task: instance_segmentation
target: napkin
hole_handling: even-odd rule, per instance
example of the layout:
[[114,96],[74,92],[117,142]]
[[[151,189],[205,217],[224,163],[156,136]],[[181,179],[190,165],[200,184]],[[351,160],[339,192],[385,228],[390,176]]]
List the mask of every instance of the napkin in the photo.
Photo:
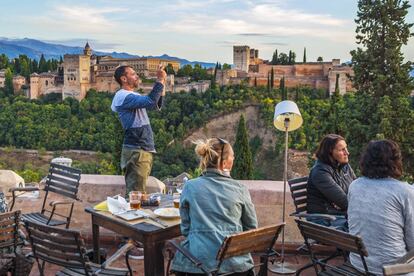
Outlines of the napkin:
[[130,206],[128,202],[123,197],[118,195],[116,198],[111,197],[107,197],[107,202],[108,210],[113,214],[117,214],[128,211],[130,208]]

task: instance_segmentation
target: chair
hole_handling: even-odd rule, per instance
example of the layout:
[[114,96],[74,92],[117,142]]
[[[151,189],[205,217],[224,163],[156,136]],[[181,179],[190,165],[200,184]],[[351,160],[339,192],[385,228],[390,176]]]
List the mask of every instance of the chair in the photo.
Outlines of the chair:
[[[307,188],[308,176],[288,180],[288,183],[295,208],[295,212],[294,212],[289,215],[294,217],[303,219],[314,218],[320,218],[325,219],[331,221],[336,219],[336,217],[331,215],[325,214],[318,214],[310,213],[312,214],[307,213]],[[300,268],[296,271],[296,275],[300,275],[302,271],[309,268],[313,266],[313,263],[308,263]],[[325,257],[325,261],[327,261],[343,254],[337,251],[326,258]],[[302,244],[296,251],[307,251],[306,248],[307,248],[306,244]],[[312,242],[309,244],[313,245],[316,243]]]
[[[45,194],[41,211],[22,215],[22,220],[31,220],[46,225],[55,226],[64,225],[69,228],[75,200],[79,200],[77,196],[79,183],[81,176],[81,170],[53,163],[51,163],[44,188]],[[40,190],[36,187],[27,187],[23,188],[13,188],[9,190],[12,192],[12,202],[10,210],[12,210],[14,206],[16,198],[16,192]],[[56,201],[50,201],[49,204],[52,208],[51,211],[45,208],[49,193],[54,193],[69,199],[70,200]],[[68,214],[61,214],[56,212],[56,210],[59,205],[69,205],[69,210]],[[64,219],[55,219],[54,216],[58,216]]]
[[226,237],[222,243],[216,258],[217,262],[217,266],[212,268],[211,267],[207,267],[187,250],[180,246],[179,242],[175,239],[167,241],[163,251],[167,255],[168,261],[168,268],[170,267],[170,263],[172,260],[176,251],[180,252],[193,263],[198,267],[207,275],[228,275],[226,274],[219,274],[220,267],[223,261],[231,257],[243,255],[249,253],[260,253],[260,263],[255,265],[255,267],[260,266],[259,276],[267,276],[267,265],[269,257],[277,254],[273,249],[279,234],[284,226],[284,222],[280,224],[273,225],[250,230]]
[[[369,272],[365,259],[368,255],[368,253],[361,238],[361,237],[353,235],[328,227],[313,223],[298,219],[295,219],[301,232],[309,251],[310,257],[317,275],[375,275]],[[310,239],[326,245],[333,246],[343,251],[355,253],[360,256],[365,271],[363,272],[359,271],[348,262],[338,266],[334,266],[327,263],[326,259],[318,259],[314,253],[309,242]],[[319,265],[321,269],[318,268]]]
[[294,216],[298,218],[323,218],[329,220],[335,220],[335,216],[330,215],[326,214],[311,214],[307,213],[307,187],[308,177],[297,178],[288,180],[288,183],[295,208],[295,212],[291,213],[290,216]]
[[386,265],[383,266],[383,273],[385,276],[396,275],[406,274],[412,272],[414,272],[414,262],[413,264],[414,258],[414,250],[410,250],[407,254],[396,261],[395,263]]
[[[0,267],[1,275],[6,275],[8,270],[15,275],[28,275],[30,272],[32,264],[28,259],[24,260],[25,256],[20,252],[19,253],[17,249],[23,245],[23,242],[19,235],[19,230],[20,212],[18,209],[17,211],[5,213],[0,214],[0,251],[3,253],[0,253],[0,258],[1,262]],[[10,253],[5,253],[6,251],[10,251]],[[22,258],[22,261],[17,259]]]
[[[49,226],[28,220],[24,221],[32,248],[33,256],[37,262],[40,275],[44,276],[44,267],[46,262],[64,267],[64,269],[57,273],[58,276],[79,275],[105,275],[118,276],[132,274],[126,255],[126,259],[128,269],[114,268],[108,267],[112,262],[124,252],[118,252],[101,265],[90,262],[86,254],[84,243],[79,231]],[[133,245],[129,243],[129,247],[125,246],[123,251],[129,250]]]

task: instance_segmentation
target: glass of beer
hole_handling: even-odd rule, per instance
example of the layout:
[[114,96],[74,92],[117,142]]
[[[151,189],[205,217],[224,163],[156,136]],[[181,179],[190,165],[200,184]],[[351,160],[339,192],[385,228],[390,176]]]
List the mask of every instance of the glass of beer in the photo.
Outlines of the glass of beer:
[[179,208],[180,200],[180,194],[178,193],[174,193],[173,196],[173,200],[174,208]]
[[142,193],[139,191],[131,191],[129,194],[130,208],[133,209],[140,209],[141,207],[141,201]]

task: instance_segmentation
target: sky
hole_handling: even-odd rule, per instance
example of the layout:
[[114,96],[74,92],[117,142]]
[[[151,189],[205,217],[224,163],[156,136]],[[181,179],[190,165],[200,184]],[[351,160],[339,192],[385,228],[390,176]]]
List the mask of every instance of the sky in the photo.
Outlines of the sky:
[[[0,0],[2,14],[0,18],[0,37],[15,38],[32,38],[72,46],[83,46],[87,40],[93,49],[103,51],[114,51],[140,55],[159,55],[166,54],[194,61],[233,63],[233,45],[246,45],[259,50],[259,58],[270,59],[275,50],[287,53],[292,49],[297,55],[297,61],[302,61],[304,46],[307,51],[307,61],[314,61],[321,55],[325,61],[338,58],[345,62],[351,59],[349,52],[357,47],[355,39],[357,0],[193,0],[154,0],[150,1],[132,0],[115,1],[111,0],[89,1],[85,0],[59,1],[44,0],[40,1],[26,0],[13,1]],[[406,58],[414,62],[414,38],[410,38],[409,44],[402,49]],[[414,7],[411,7],[407,17],[407,22],[414,22]],[[410,0],[410,4],[414,6],[414,0]]]

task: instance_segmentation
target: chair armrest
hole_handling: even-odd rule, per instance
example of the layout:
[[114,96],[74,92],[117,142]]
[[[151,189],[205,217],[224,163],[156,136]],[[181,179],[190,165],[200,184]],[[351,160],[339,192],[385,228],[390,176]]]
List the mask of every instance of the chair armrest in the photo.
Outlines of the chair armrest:
[[69,204],[73,204],[75,202],[71,200],[66,200],[68,201],[52,201],[48,204],[53,207],[57,205]]
[[171,239],[173,240],[169,240],[166,242],[166,246],[170,246],[174,248],[181,253],[188,259],[197,267],[199,268],[204,272],[208,274],[213,272],[217,270],[216,269],[212,270],[205,267],[201,261],[199,260],[186,249],[180,246],[179,242],[175,239]]
[[399,263],[401,264],[397,264],[387,265],[383,266],[383,273],[386,275],[397,275],[411,273],[409,272],[414,272],[414,263]]
[[34,191],[38,191],[40,190],[39,187],[13,187],[15,188],[11,188],[10,187],[9,192],[15,193],[13,192],[19,192]]
[[403,256],[395,261],[394,264],[402,264],[412,262],[414,259],[414,249],[408,252]]
[[324,214],[314,213],[310,214],[306,213],[302,214],[292,213],[291,216],[294,216],[298,218],[316,218],[325,219],[331,221],[333,221],[337,219],[337,217],[333,215]]
[[119,249],[110,257],[103,263],[102,262],[101,267],[102,269],[106,268],[109,268],[112,263],[126,252],[132,249],[136,246],[134,243],[128,242]]

